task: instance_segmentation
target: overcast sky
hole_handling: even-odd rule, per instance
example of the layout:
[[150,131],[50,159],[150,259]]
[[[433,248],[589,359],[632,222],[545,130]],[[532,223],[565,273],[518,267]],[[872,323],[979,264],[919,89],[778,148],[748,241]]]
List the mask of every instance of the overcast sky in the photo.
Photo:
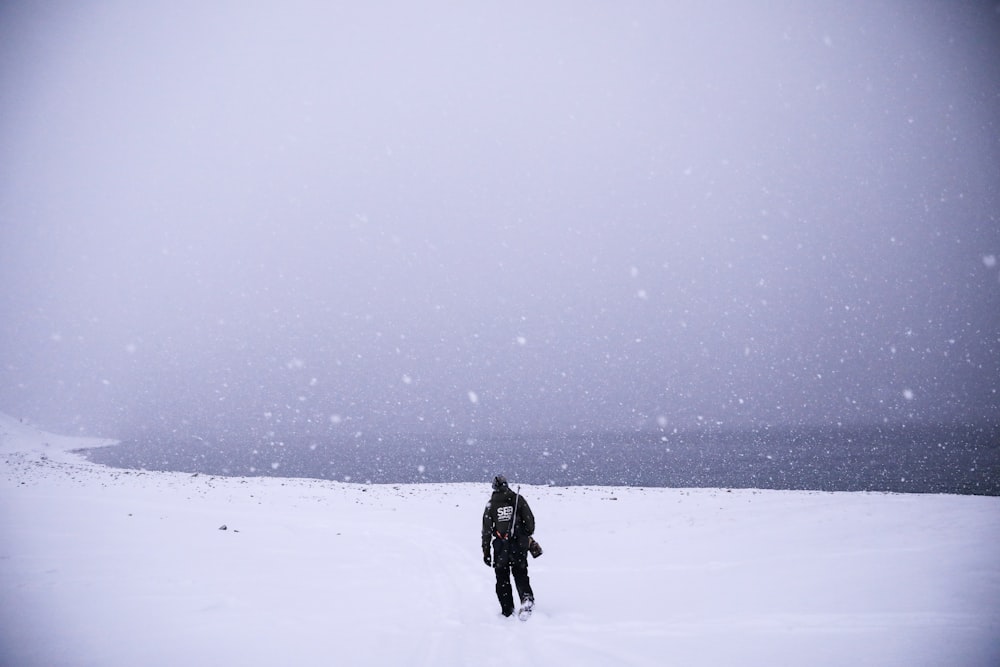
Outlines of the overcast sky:
[[4,3],[0,18],[0,410],[50,425],[123,438],[142,429],[245,432],[428,431],[478,435],[538,430],[665,428],[723,425],[1000,419],[1000,11],[993,2],[836,1],[782,2],[363,2],[184,2]]

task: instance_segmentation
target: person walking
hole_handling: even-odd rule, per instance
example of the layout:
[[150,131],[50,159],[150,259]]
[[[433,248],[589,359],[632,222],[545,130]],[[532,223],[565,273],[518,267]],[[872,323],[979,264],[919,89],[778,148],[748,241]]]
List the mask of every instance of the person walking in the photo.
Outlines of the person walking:
[[483,514],[481,535],[484,563],[493,568],[496,576],[496,594],[504,616],[511,616],[515,609],[510,578],[512,574],[520,601],[519,618],[526,620],[534,607],[534,597],[529,578],[527,557],[535,527],[535,519],[529,506],[523,497],[511,490],[505,477],[499,474],[492,482],[492,494]]

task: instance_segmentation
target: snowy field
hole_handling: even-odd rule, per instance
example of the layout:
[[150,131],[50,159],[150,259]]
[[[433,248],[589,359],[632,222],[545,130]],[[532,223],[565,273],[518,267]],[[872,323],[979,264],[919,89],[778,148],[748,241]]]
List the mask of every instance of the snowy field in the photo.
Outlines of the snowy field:
[[488,484],[369,486],[297,479],[231,478],[116,470],[84,462],[66,450],[99,443],[50,435],[0,415],[0,503],[3,529],[0,538],[0,664],[13,666],[390,665],[763,665],[1000,666],[1000,497],[578,487],[522,487],[538,520],[537,536],[546,552],[530,566],[538,604],[529,622],[500,618],[491,573],[481,562],[478,530]]

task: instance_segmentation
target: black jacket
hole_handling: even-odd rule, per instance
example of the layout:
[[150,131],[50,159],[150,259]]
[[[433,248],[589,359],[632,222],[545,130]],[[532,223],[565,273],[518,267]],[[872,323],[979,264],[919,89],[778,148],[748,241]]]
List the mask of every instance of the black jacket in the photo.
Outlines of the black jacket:
[[[485,509],[482,522],[482,547],[484,552],[489,549],[491,540],[495,538],[508,539],[513,538],[518,547],[527,550],[529,542],[529,537],[533,534],[535,527],[535,522],[533,514],[526,500],[508,488],[498,491],[494,491]],[[514,516],[516,504],[516,520]]]

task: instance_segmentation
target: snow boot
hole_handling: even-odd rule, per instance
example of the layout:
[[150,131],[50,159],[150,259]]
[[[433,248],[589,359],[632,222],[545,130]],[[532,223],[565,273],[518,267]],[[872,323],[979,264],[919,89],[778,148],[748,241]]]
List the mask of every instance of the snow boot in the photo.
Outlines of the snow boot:
[[523,602],[521,607],[518,612],[518,616],[519,620],[524,621],[528,620],[531,616],[533,610],[534,602],[532,598],[526,598]]

